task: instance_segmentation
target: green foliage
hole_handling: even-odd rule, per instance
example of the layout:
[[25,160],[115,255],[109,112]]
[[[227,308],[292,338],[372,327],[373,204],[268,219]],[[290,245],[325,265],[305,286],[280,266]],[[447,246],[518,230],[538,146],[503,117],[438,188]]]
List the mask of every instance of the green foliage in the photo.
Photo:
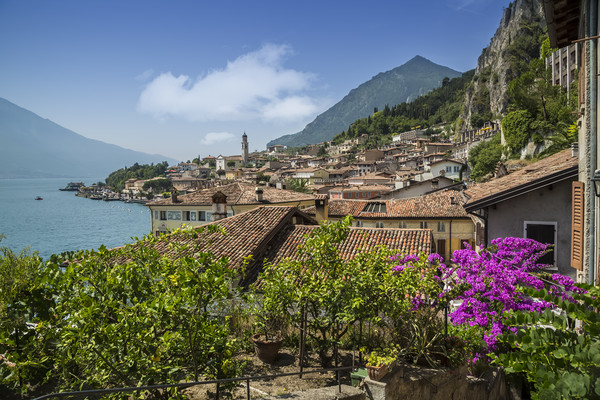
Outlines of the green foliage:
[[166,161],[157,164],[143,165],[136,163],[130,167],[125,167],[111,173],[105,180],[107,185],[116,191],[120,191],[124,189],[126,180],[135,179],[139,180],[148,179],[164,175],[168,167],[168,163]]
[[[571,399],[575,398],[596,399],[600,398],[600,315],[597,311],[600,306],[600,291],[598,287],[588,287],[588,294],[574,294],[575,302],[557,298],[547,290],[537,291],[529,288],[527,294],[541,300],[554,302],[560,308],[556,310],[546,310],[541,313],[532,313],[517,312],[507,315],[506,323],[515,327],[517,332],[502,336],[503,351],[496,356],[495,363],[502,365],[509,374],[524,375],[531,386],[533,399]],[[579,332],[575,321],[582,325]]]
[[[46,320],[53,317],[51,313],[53,302],[54,289],[48,284],[55,270],[44,270],[44,265],[41,258],[35,253],[31,253],[26,249],[17,254],[6,247],[0,247],[0,382],[7,387],[19,389],[24,393],[26,389],[25,382],[38,382],[43,380],[44,375],[51,367],[49,360],[45,355],[43,347],[38,346],[39,337],[36,332],[34,323],[41,320]],[[4,237],[0,234],[0,240]]]
[[527,145],[533,133],[534,120],[529,111],[525,110],[511,111],[502,121],[502,127],[507,145],[511,149],[514,151],[518,151]]
[[290,190],[301,193],[310,193],[312,192],[310,188],[309,187],[309,180],[305,178],[300,178],[296,179],[291,179],[287,181],[288,186]]
[[365,147],[370,148],[390,141],[393,134],[410,130],[413,126],[420,126],[426,128],[436,124],[455,121],[458,117],[464,100],[465,90],[473,75],[473,70],[465,73],[460,77],[448,80],[440,87],[420,97],[409,103],[403,103],[392,106],[386,105],[384,110],[376,112],[371,116],[357,120],[351,124],[347,131],[342,132],[334,137],[334,143],[340,143],[347,139],[351,139],[367,133],[370,141]]
[[[162,236],[158,238],[149,236],[133,245],[111,250],[102,247],[98,251],[73,253],[68,259],[76,261],[60,266],[64,259],[54,256],[40,275],[51,277],[47,286],[52,288],[52,313],[23,316],[23,320],[37,322],[35,329],[29,329],[35,339],[20,363],[16,367],[30,366],[36,363],[44,367],[48,377],[62,389],[120,387],[179,382],[183,380],[197,380],[202,376],[210,379],[237,376],[240,366],[232,359],[239,343],[229,335],[229,316],[220,310],[234,297],[233,280],[236,271],[228,267],[227,258],[216,259],[209,254],[198,252],[194,247],[192,239],[202,233],[197,230],[180,230],[172,234],[186,240],[176,241]],[[16,360],[20,352],[9,344],[4,349],[7,359]],[[155,248],[169,245],[171,257],[161,256]],[[174,396],[173,392],[153,393],[156,398]],[[3,339],[12,332],[8,327],[0,326]],[[37,299],[31,293],[21,294],[24,299]],[[5,365],[0,365],[0,373],[5,374]]]
[[472,166],[471,179],[478,180],[490,173],[494,172],[497,164],[501,159],[502,155],[502,146],[500,143],[500,135],[496,134],[491,140],[483,142],[472,148],[469,153],[469,162]]
[[150,180],[144,183],[142,187],[144,191],[150,191],[150,190],[154,193],[170,192],[173,186],[172,182],[168,179],[164,178],[165,179],[156,179]]

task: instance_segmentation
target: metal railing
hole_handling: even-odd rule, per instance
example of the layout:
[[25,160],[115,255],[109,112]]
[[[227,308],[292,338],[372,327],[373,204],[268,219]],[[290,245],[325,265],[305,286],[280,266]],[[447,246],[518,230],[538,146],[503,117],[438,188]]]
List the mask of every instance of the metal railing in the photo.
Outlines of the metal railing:
[[277,374],[271,375],[249,376],[242,377],[180,383],[145,386],[116,388],[102,389],[96,389],[79,391],[52,393],[35,398],[32,400],[40,400],[53,398],[76,397],[81,397],[95,395],[109,394],[123,392],[134,392],[148,390],[157,390],[173,388],[188,388],[193,386],[209,384],[217,384],[216,399],[219,400],[219,383],[239,382],[246,381],[246,398],[250,400],[250,381],[275,378],[279,377],[336,371],[336,375],[338,387],[338,393],[341,393],[341,387],[340,372],[354,369],[354,366],[342,367],[303,371]]

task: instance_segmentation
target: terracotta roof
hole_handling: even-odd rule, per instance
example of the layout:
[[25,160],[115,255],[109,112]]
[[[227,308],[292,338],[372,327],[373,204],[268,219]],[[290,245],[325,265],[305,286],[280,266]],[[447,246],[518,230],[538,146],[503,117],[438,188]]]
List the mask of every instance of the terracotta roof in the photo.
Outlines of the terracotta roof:
[[351,186],[345,186],[334,188],[329,191],[337,192],[353,192],[374,191],[383,191],[387,192],[391,190],[390,186],[380,185],[355,185]]
[[499,178],[493,179],[487,182],[475,185],[464,192],[468,199],[464,206],[468,210],[475,210],[485,206],[489,202],[497,202],[543,186],[551,184],[570,177],[577,176],[578,162],[578,157],[573,157],[571,149],[567,149],[528,165]]
[[261,187],[263,190],[263,202],[257,202],[255,191],[257,185],[248,183],[236,182],[228,185],[219,186],[203,189],[199,191],[185,195],[178,196],[178,202],[173,204],[172,199],[161,200],[146,204],[149,206],[170,206],[193,205],[212,205],[211,199],[216,192],[220,191],[227,196],[227,204],[233,205],[252,204],[275,204],[296,201],[303,201],[315,199],[313,195],[268,187]]
[[[185,231],[178,231],[167,235],[167,240],[154,242],[154,247],[160,254],[173,257],[180,257],[187,254],[192,255],[198,252],[209,252],[218,257],[228,257],[230,268],[240,269],[246,257],[253,256],[240,283],[247,285],[256,280],[265,260],[275,263],[284,258],[296,256],[298,244],[304,243],[306,236],[319,226],[316,221],[295,207],[270,207],[262,206],[243,213],[208,224],[222,228],[225,234],[219,232],[208,234],[193,234],[203,227]],[[385,245],[395,250],[417,254],[421,252],[430,253],[433,241],[431,230],[391,229],[367,229],[351,227],[347,240],[340,246],[340,253],[344,259],[351,259],[360,250],[368,251],[379,245]],[[172,244],[189,245],[184,255]],[[114,262],[127,262],[123,258]]]
[[[375,200],[354,200],[334,199],[329,201],[328,211],[328,215],[334,217],[343,217],[350,214],[353,218],[390,219],[423,219],[470,218],[462,205],[461,196],[456,191],[450,190],[443,190],[422,196],[403,199]],[[386,212],[365,212],[369,204],[385,204],[386,208]],[[310,215],[315,215],[315,206],[304,209],[304,212]]]
[[[345,260],[351,259],[361,251],[367,252],[373,250],[376,246],[384,245],[393,250],[415,254],[423,253],[430,254],[433,240],[431,230],[425,229],[399,229],[363,228],[351,227],[349,234],[345,242],[340,244],[339,248],[341,257]],[[275,264],[286,258],[293,258],[297,256],[298,246],[304,243],[306,236],[319,227],[316,226],[297,225],[289,226],[282,232],[278,236],[267,256],[268,261]]]

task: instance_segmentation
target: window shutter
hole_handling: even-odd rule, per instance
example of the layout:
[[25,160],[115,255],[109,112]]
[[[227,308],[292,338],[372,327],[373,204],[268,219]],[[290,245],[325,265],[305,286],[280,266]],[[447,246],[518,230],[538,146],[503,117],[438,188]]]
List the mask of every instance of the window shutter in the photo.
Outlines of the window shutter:
[[572,183],[572,224],[571,247],[571,266],[576,269],[581,271],[583,268],[583,245],[584,197],[584,183],[582,182],[576,181]]

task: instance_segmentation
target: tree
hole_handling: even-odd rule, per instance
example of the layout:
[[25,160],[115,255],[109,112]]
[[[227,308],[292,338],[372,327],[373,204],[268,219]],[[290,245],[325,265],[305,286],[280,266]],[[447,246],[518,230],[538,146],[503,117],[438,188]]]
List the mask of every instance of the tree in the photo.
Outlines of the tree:
[[291,179],[287,181],[291,190],[302,193],[311,193],[311,190],[308,185],[309,185],[309,180],[304,178],[299,178],[297,179]]
[[236,162],[234,161],[227,161],[227,166],[230,168],[234,168],[236,166]]
[[[229,267],[227,258],[217,259],[194,248],[194,238],[205,233],[197,230],[179,230],[166,237],[149,236],[134,244],[111,250],[101,248],[97,251],[77,253],[59,278],[52,283],[58,292],[55,310],[57,318],[41,324],[36,331],[55,342],[53,376],[63,388],[129,386],[148,385],[199,379],[201,375],[209,379],[230,377],[238,373],[233,357],[237,341],[230,341],[228,317],[219,311],[223,309],[222,303],[234,298],[233,283],[235,271]],[[168,243],[171,256],[163,256],[156,249]],[[175,395],[174,391],[164,391],[163,398]]]
[[144,183],[142,187],[144,191],[152,191],[153,193],[157,193],[166,192],[170,191],[173,185],[169,179],[163,178],[165,179],[156,179],[150,180]]
[[491,139],[491,140],[483,142],[472,148],[469,153],[469,162],[472,166],[471,178],[477,180],[494,171],[502,156],[502,147],[500,143],[500,135],[498,134]]

